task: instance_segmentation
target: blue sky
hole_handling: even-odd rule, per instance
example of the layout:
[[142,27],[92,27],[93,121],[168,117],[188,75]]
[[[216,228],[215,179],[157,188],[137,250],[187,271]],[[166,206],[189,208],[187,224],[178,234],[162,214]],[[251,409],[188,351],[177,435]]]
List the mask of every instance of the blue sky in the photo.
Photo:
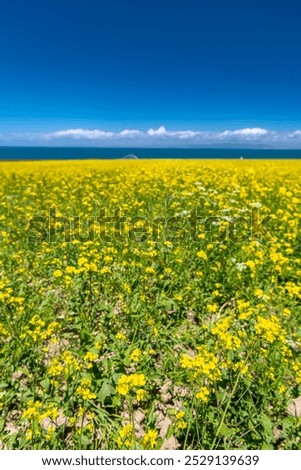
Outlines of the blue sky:
[[234,145],[284,147],[301,147],[301,30],[300,25],[301,5],[298,0],[284,2],[223,0],[84,0],[19,1],[12,0],[0,3],[0,145],[26,145],[159,146],[197,146]]

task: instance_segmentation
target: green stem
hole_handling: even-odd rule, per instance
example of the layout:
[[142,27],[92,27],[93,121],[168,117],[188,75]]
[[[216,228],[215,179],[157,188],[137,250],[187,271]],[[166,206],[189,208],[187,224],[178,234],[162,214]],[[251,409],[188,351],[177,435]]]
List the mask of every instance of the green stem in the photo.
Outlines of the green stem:
[[195,393],[194,395],[191,407],[190,409],[189,422],[186,433],[185,438],[184,444],[183,446],[183,450],[187,449],[186,448],[186,446],[191,425],[192,419],[192,415],[195,404]]
[[230,395],[224,411],[220,422],[216,432],[216,434],[211,447],[210,446],[210,450],[214,450],[217,439],[220,433],[220,431],[224,423],[225,418],[230,405],[232,399],[237,387],[239,380],[241,376],[241,372],[239,372]]

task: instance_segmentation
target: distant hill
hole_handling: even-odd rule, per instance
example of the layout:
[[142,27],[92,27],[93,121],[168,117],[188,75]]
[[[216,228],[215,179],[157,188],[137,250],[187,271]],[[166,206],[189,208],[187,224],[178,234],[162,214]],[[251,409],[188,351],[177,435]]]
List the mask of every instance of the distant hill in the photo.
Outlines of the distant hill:
[[124,159],[138,159],[138,157],[136,155],[132,154],[128,154],[125,156],[121,158]]

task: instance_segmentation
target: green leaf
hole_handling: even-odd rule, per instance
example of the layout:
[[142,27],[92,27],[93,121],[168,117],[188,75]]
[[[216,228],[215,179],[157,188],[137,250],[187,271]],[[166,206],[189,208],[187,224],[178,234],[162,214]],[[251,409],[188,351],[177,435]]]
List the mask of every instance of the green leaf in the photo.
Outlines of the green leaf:
[[229,437],[233,434],[233,431],[224,423],[223,423],[220,429],[220,433],[222,436]]
[[131,364],[130,360],[128,358],[124,358],[123,362],[122,362],[125,367],[129,367]]
[[44,379],[40,382],[42,387],[47,391],[48,390],[50,385],[50,381],[49,378],[46,378]]
[[88,446],[90,443],[90,439],[85,435],[81,435],[80,438],[81,444],[84,446]]
[[284,418],[282,422],[282,432],[283,436],[286,436],[292,428],[294,428],[295,423],[295,419],[293,416],[289,416],[289,417]]
[[168,429],[165,439],[168,440],[174,433],[174,426],[172,425],[171,424],[168,428]]
[[273,423],[272,423],[270,418],[266,415],[262,415],[260,419],[260,421],[265,431],[269,436],[273,436],[273,432],[272,431],[273,427]]
[[217,422],[217,418],[216,414],[212,411],[210,411],[209,413],[208,411],[207,417],[207,421],[214,424]]
[[273,446],[269,444],[266,442],[264,442],[261,447],[261,450],[273,450]]
[[99,399],[102,403],[104,402],[106,398],[114,394],[115,390],[114,389],[108,381],[105,381],[102,386],[100,390],[97,395]]
[[0,420],[0,431],[1,433],[4,427],[5,421],[2,417]]

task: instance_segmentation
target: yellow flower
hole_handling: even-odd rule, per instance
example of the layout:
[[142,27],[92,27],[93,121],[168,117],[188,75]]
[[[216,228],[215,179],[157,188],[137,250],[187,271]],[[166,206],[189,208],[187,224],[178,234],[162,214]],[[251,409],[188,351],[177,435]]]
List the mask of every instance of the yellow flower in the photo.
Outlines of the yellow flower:
[[176,422],[176,428],[177,430],[181,430],[186,429],[188,425],[187,422],[184,421],[184,420],[180,420]]
[[83,257],[80,257],[78,260],[78,265],[81,266],[82,266],[88,262],[87,258]]
[[145,272],[151,274],[155,274],[156,271],[155,270],[153,267],[146,267]]
[[116,334],[116,339],[123,341],[126,340],[126,336],[123,334],[119,332]]
[[159,333],[157,327],[154,326],[153,328],[153,332],[154,336],[158,336]]
[[218,307],[217,304],[208,304],[207,308],[210,313],[214,313],[218,311]]
[[0,337],[1,335],[4,336],[9,336],[9,332],[1,322],[0,325]]
[[249,267],[251,271],[255,271],[256,267],[256,265],[254,261],[253,260],[249,260],[244,264]]
[[176,418],[177,420],[181,420],[185,415],[185,412],[184,411],[180,411],[176,413]]
[[42,406],[42,403],[39,401],[35,401],[31,400],[28,402],[28,406],[27,409],[23,411],[22,418],[29,420],[38,419],[40,418],[40,414]]
[[50,417],[55,420],[56,419],[58,418],[59,414],[59,412],[57,408],[53,406],[54,407],[51,407],[48,411]]
[[131,379],[133,386],[142,386],[146,383],[144,374],[138,374],[136,373],[129,376]]
[[183,299],[183,295],[180,294],[175,296],[175,300],[179,301],[180,303]]
[[118,436],[116,441],[119,448],[126,447],[132,447],[134,444],[133,436],[134,432],[134,427],[130,424],[126,424],[119,432]]
[[286,391],[286,387],[284,385],[280,385],[278,388],[279,393],[282,394]]
[[70,284],[72,280],[72,278],[68,275],[66,275],[64,279],[65,279],[65,282],[66,286],[70,285]]
[[193,371],[193,378],[198,378],[199,376],[203,376],[210,380],[214,381],[220,379],[221,373],[218,366],[219,362],[216,356],[212,353],[207,351],[205,347],[201,346],[198,347],[199,353],[195,357],[191,357],[187,355],[183,355],[180,362],[182,368],[189,369]]
[[283,339],[283,332],[281,328],[280,323],[278,319],[275,315],[271,315],[270,318],[265,318],[261,316],[258,316],[257,321],[255,325],[255,330],[262,338],[271,343],[272,343],[277,339]]
[[119,379],[118,384],[116,388],[117,392],[121,395],[126,395],[129,393],[130,389],[130,382],[129,377],[123,374]]
[[49,375],[54,377],[57,376],[58,376],[63,372],[64,368],[63,366],[57,358],[54,358],[51,362],[48,371]]
[[29,430],[26,430],[25,437],[26,441],[28,441],[32,440],[33,434],[31,429],[27,429]]
[[55,431],[55,427],[53,426],[49,426],[47,429],[46,440],[51,440],[52,437]]
[[186,429],[187,427],[187,422],[183,420],[184,416],[185,416],[185,412],[184,411],[180,411],[176,413],[176,429],[179,430]]
[[130,361],[134,362],[138,362],[141,356],[141,350],[138,348],[137,348],[131,353],[130,357]]
[[65,364],[64,372],[68,374],[69,372],[70,374],[70,369],[76,370],[80,370],[81,367],[78,361],[74,355],[74,354],[69,351],[65,351],[62,355],[62,359]]
[[239,361],[239,362],[233,365],[233,370],[238,371],[243,375],[246,374],[249,368],[248,364],[247,364],[243,361]]
[[86,378],[83,378],[81,381],[80,385],[81,386],[77,387],[76,392],[77,395],[84,400],[87,400],[96,398],[96,394],[91,391],[90,389],[91,383],[90,379]]
[[158,435],[158,431],[156,430],[150,430],[143,436],[142,443],[145,449],[152,449],[155,447]]
[[63,276],[63,272],[62,271],[58,269],[59,270],[55,270],[53,274],[54,277],[57,278],[58,278]]
[[203,386],[203,388],[202,386],[198,392],[197,392],[195,396],[199,399],[204,402],[207,402],[209,397],[210,393],[209,389],[207,387]]
[[290,317],[291,315],[291,310],[287,308],[284,308],[282,313],[284,313],[282,314],[286,317]]
[[202,250],[201,250],[197,252],[197,256],[200,258],[204,260],[207,260],[208,258],[206,253]]
[[92,363],[97,359],[98,355],[95,353],[91,352],[87,352],[84,357],[84,361],[87,363],[87,367],[88,369],[92,367]]
[[126,293],[130,294],[132,290],[131,287],[128,283],[124,283],[123,282],[122,287]]
[[116,391],[121,395],[126,395],[130,392],[132,388],[145,385],[145,383],[146,383],[144,374],[133,373],[135,374],[125,375],[124,373],[119,379],[118,384],[116,388]]
[[146,395],[146,391],[142,389],[138,389],[136,393],[136,397],[138,401],[143,401],[145,399]]

